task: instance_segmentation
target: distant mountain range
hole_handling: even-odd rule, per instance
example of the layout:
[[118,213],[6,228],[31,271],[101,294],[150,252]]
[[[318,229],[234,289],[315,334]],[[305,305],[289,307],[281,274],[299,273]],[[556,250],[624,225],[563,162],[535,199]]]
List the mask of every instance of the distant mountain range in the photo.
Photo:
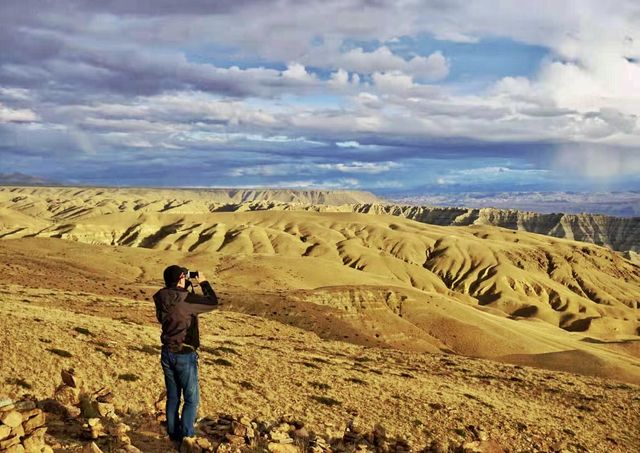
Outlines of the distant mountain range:
[[593,193],[579,192],[500,192],[488,193],[484,192],[398,195],[387,197],[393,203],[424,206],[512,209],[537,212],[546,214],[555,213],[575,214],[586,213],[623,217],[629,217],[640,216],[640,191],[627,191],[625,192],[597,192]]
[[34,176],[28,175],[18,172],[11,173],[0,173],[0,186],[57,186],[61,185],[60,183],[50,179]]
[[[623,252],[640,252],[640,217],[614,217],[597,214],[546,214],[508,209],[482,208],[458,208],[406,205],[386,202],[367,192],[349,191],[270,189],[165,189],[131,188],[3,187],[0,191],[0,214],[12,212],[29,216],[33,221],[20,217],[24,222],[17,222],[18,216],[6,215],[3,226],[5,237],[39,236],[53,225],[62,225],[70,221],[111,214],[129,212],[138,214],[169,213],[184,215],[204,215],[214,212],[271,211],[302,211],[358,213],[376,215],[394,215],[427,224],[446,226],[488,225],[592,243]],[[628,254],[630,259],[636,256]]]

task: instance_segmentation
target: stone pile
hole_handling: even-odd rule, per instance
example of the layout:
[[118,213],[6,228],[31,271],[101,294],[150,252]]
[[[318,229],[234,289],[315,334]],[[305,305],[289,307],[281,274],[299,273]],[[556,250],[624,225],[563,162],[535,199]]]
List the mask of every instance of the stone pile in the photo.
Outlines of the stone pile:
[[47,429],[45,425],[46,420],[44,412],[36,406],[36,402],[28,399],[15,402],[7,398],[0,398],[0,452],[5,453],[53,453],[53,449],[45,443],[44,437]]
[[98,453],[102,451],[98,445],[104,444],[109,446],[109,451],[116,453],[140,453],[139,449],[132,445],[128,434],[130,427],[121,421],[116,412],[113,402],[114,397],[110,389],[104,387],[94,392],[90,392],[83,388],[81,381],[73,369],[61,370],[62,383],[56,388],[53,398],[40,402],[39,406],[46,411],[60,416],[64,419],[61,424],[67,435],[91,442],[86,445],[83,452]]
[[490,439],[485,431],[477,427],[468,427],[467,430],[474,440],[451,442],[435,441],[428,446],[416,449],[406,439],[399,437],[392,438],[388,436],[385,428],[378,424],[371,430],[366,430],[358,416],[349,421],[341,437],[321,436],[307,430],[303,422],[289,417],[284,417],[275,423],[269,423],[261,419],[251,419],[245,416],[220,415],[216,418],[206,417],[200,420],[197,426],[198,437],[186,438],[179,450],[184,453],[202,453],[206,452],[225,453],[234,453],[248,450],[275,453],[295,453],[299,452],[322,453],[358,452],[363,453],[410,453],[416,451],[423,453],[504,453],[504,449],[496,442]]

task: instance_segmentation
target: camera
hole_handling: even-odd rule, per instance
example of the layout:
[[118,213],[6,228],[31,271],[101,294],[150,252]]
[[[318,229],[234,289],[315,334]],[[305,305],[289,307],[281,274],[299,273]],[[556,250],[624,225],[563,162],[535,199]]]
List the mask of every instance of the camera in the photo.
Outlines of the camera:
[[199,272],[197,271],[187,271],[186,273],[186,277],[189,279],[194,278],[198,278],[199,276]]

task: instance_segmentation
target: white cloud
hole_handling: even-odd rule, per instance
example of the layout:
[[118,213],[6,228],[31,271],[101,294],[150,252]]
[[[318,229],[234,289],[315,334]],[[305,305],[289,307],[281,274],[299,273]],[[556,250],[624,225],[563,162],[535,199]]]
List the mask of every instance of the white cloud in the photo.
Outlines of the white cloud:
[[14,123],[35,122],[39,121],[40,117],[37,113],[30,109],[16,109],[8,107],[0,103],[0,123]]
[[376,174],[386,172],[392,169],[400,167],[400,164],[391,161],[383,162],[366,162],[352,161],[354,162],[349,162],[329,164],[319,164],[318,167],[327,170],[333,170],[345,173],[357,173]]
[[408,60],[406,60],[396,55],[386,46],[382,46],[371,52],[366,52],[361,48],[356,48],[335,57],[334,64],[347,70],[367,74],[397,71],[412,75],[412,76],[429,80],[439,80],[445,78],[449,72],[449,63],[441,52],[437,51],[426,57],[422,56],[415,56]]

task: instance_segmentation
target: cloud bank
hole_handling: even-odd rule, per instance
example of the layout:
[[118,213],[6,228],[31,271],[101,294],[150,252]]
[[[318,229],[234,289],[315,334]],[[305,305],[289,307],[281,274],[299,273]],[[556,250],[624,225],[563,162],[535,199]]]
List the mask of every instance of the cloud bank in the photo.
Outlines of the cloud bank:
[[[287,184],[373,188],[462,187],[468,184],[509,187],[556,185],[563,176],[567,191],[586,183],[638,188],[637,156],[640,143],[640,5],[632,0],[563,2],[543,0],[524,14],[522,2],[398,1],[385,0],[275,1],[94,1],[62,0],[51,2],[7,0],[0,7],[0,152],[9,170],[89,183],[180,185],[185,177],[224,186]],[[499,56],[495,42],[508,42],[515,54],[539,48],[533,70],[517,66],[509,55]],[[481,168],[500,168],[504,171],[477,171]]]

